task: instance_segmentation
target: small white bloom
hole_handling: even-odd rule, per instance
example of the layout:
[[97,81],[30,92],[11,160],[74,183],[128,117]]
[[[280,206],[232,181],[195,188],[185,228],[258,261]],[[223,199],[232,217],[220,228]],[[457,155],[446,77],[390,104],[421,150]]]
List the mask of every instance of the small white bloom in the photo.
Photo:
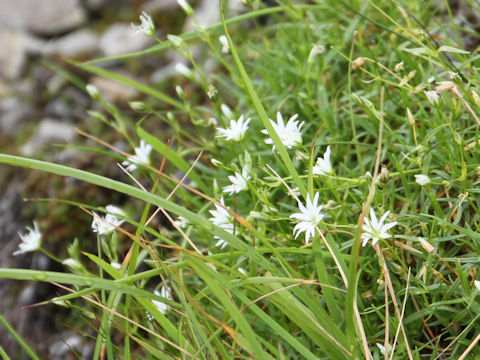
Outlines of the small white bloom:
[[457,72],[449,71],[448,72],[448,78],[451,80],[461,79]]
[[394,70],[395,72],[399,72],[404,70],[404,61],[401,61],[394,66]]
[[439,100],[439,96],[437,92],[435,91],[424,91],[425,94],[429,102],[433,105],[434,105],[438,104]]
[[[170,294],[170,289],[168,289],[162,286],[161,290],[160,291],[156,290],[155,289],[154,294],[163,298],[170,300],[172,300],[172,298]],[[153,300],[152,301],[152,302],[162,314],[166,313],[170,307],[169,305],[161,301]]]
[[136,33],[141,33],[147,36],[154,36],[155,32],[155,27],[151,18],[146,12],[142,12],[142,15],[140,15],[141,24],[139,25],[138,25],[131,23],[131,25],[136,31]]
[[316,163],[316,164],[312,169],[312,173],[315,175],[324,175],[332,173],[332,168],[330,159],[331,151],[330,146],[327,146],[327,148],[324,154],[324,158],[318,157]]
[[179,5],[183,10],[186,14],[186,15],[190,16],[193,14],[193,10],[192,8],[186,0],[177,0],[177,2]]
[[186,227],[189,223],[189,221],[185,218],[181,216],[178,216],[177,221],[176,219],[175,224],[179,227],[183,229],[187,228]]
[[[233,234],[233,218],[229,212],[221,206],[215,203],[215,210],[208,210],[212,216],[209,220],[215,225],[218,226],[228,232]],[[224,240],[219,238],[219,237],[215,236],[215,238],[220,240],[214,246],[221,246],[223,249],[228,243]],[[222,196],[220,201],[223,206],[224,204],[224,199]]]
[[251,178],[248,174],[248,170],[247,168],[243,168],[241,174],[236,172],[234,176],[231,176],[228,177],[232,184],[224,187],[222,192],[226,192],[232,195],[248,188],[247,181]]
[[237,142],[242,140],[248,128],[251,118],[249,118],[244,121],[244,116],[242,115],[237,121],[233,120],[230,120],[230,126],[225,129],[221,128],[217,128],[217,133],[218,131],[217,137],[225,137],[227,141],[232,140]]
[[222,239],[219,239],[215,244],[216,247],[220,247],[221,249],[225,248],[228,244],[228,242]]
[[209,83],[207,91],[207,96],[210,98],[208,99],[213,99],[217,96],[218,92],[214,85],[210,84]]
[[416,174],[414,175],[416,183],[420,185],[421,186],[427,185],[431,181],[429,177],[427,175],[421,174]]
[[475,286],[480,293],[480,282],[479,280],[475,280],[474,283]]
[[100,235],[108,235],[124,222],[124,220],[120,220],[114,215],[109,213],[108,212],[104,218],[94,212],[94,218],[92,222],[92,230]]
[[122,165],[126,166],[127,171],[131,172],[137,169],[137,164],[150,164],[150,159],[149,159],[152,148],[152,146],[148,144],[143,140],[140,141],[140,146],[135,148],[135,155],[129,156],[126,161],[122,162]]
[[370,218],[365,217],[365,222],[363,226],[363,233],[361,234],[362,244],[363,248],[367,244],[370,239],[372,239],[372,247],[376,244],[379,239],[388,239],[391,235],[387,231],[389,230],[397,224],[397,222],[391,222],[387,224],[383,224],[390,212],[388,211],[378,220],[374,211],[373,208],[370,208]]
[[177,63],[175,66],[175,70],[180,74],[189,79],[192,79],[193,77],[193,73],[191,69],[182,63]]
[[315,236],[316,228],[321,221],[325,215],[321,211],[323,207],[322,205],[318,206],[319,191],[314,196],[313,202],[310,198],[310,196],[308,193],[305,207],[300,201],[298,204],[300,211],[299,213],[295,213],[289,216],[292,218],[299,220],[299,221],[294,228],[293,232],[295,236],[295,240],[303,232],[305,232],[305,240],[307,245],[310,238]]
[[[301,127],[303,126],[304,122],[299,123],[298,119],[297,121],[298,114],[292,115],[285,126],[281,112],[277,112],[277,120],[276,124],[271,118],[270,121],[275,131],[284,145],[288,148],[290,148],[293,146],[297,146],[302,144],[302,137],[300,131]],[[273,139],[269,138],[264,141],[268,144],[273,144]],[[261,131],[268,136],[268,131],[265,129]],[[273,150],[276,148],[273,146]]]
[[222,46],[222,50],[221,51],[226,54],[229,53],[230,49],[230,48],[227,37],[225,35],[221,35],[219,38],[219,40]]
[[41,244],[42,235],[39,229],[39,224],[35,221],[33,221],[34,227],[33,229],[29,226],[26,227],[29,233],[22,234],[18,233],[22,241],[19,245],[19,250],[13,252],[13,256],[20,254],[28,252],[32,252],[37,250],[40,248]]

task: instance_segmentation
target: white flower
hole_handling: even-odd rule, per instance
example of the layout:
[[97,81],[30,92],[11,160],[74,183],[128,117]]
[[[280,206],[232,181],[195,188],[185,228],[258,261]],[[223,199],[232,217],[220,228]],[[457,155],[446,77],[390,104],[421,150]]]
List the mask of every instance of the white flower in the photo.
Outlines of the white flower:
[[150,164],[150,154],[152,150],[152,146],[148,144],[143,140],[140,141],[140,147],[135,147],[135,155],[129,156],[126,161],[122,162],[122,165],[126,166],[127,171],[131,172],[137,169],[137,164]]
[[319,191],[314,196],[313,203],[308,193],[305,207],[300,201],[298,204],[300,211],[299,213],[295,213],[289,216],[292,218],[299,220],[299,221],[294,228],[293,232],[295,236],[295,240],[301,234],[299,233],[305,232],[305,240],[307,245],[311,236],[312,237],[315,236],[316,228],[324,216],[321,212],[323,206],[318,206]]
[[449,71],[448,72],[448,78],[451,80],[461,79],[457,72]]
[[427,185],[431,181],[429,177],[427,175],[421,174],[416,174],[414,175],[416,183],[420,185],[421,186]]
[[363,233],[361,234],[362,244],[363,248],[367,244],[370,239],[372,239],[372,247],[376,244],[379,239],[388,239],[391,235],[387,231],[389,230],[397,224],[397,222],[391,222],[387,224],[383,224],[390,212],[388,211],[378,220],[375,213],[371,207],[370,212],[370,219],[365,216],[365,223],[363,226]]
[[237,142],[242,140],[248,128],[251,118],[244,121],[244,116],[242,115],[237,121],[233,120],[230,120],[230,126],[225,129],[221,128],[217,128],[217,133],[218,131],[217,137],[225,137],[227,141],[232,140]]
[[192,79],[193,77],[193,73],[191,69],[182,63],[177,63],[175,66],[175,71],[176,71],[180,74],[189,79]]
[[184,229],[188,225],[189,221],[185,218],[181,216],[178,216],[177,220],[175,220],[175,224],[180,228]]
[[475,280],[474,283],[475,286],[480,293],[480,282],[479,280]]
[[230,49],[230,48],[227,37],[225,35],[221,35],[219,38],[219,40],[222,46],[222,50],[221,51],[226,54],[229,53]]
[[435,91],[424,91],[425,94],[429,102],[433,105],[434,105],[438,104],[439,100],[439,96],[437,92]]
[[218,94],[218,90],[211,84],[209,84],[207,90],[207,95],[210,99],[214,99],[217,95]]
[[385,353],[386,349],[384,345],[380,343],[376,343],[376,344],[379,349],[381,354],[384,355],[385,355]]
[[108,235],[124,222],[124,220],[120,220],[114,215],[109,213],[103,218],[94,212],[94,218],[92,222],[92,230],[100,235]]
[[[170,307],[169,305],[160,301],[154,300],[152,300],[152,302],[162,314],[166,313]],[[160,291],[156,290],[154,292],[155,295],[165,298],[165,299],[172,300],[172,298],[170,294],[170,289],[168,289],[162,286],[161,290]]]
[[38,223],[34,220],[34,230],[29,226],[25,227],[29,232],[25,234],[18,233],[22,241],[19,245],[19,250],[13,252],[13,255],[16,255],[28,252],[32,252],[37,250],[40,248],[41,244],[42,235],[39,229]]
[[232,185],[225,186],[223,189],[223,192],[227,192],[231,195],[232,195],[248,188],[247,181],[251,178],[248,174],[248,170],[247,168],[243,168],[241,174],[236,172],[234,176],[228,176],[229,179],[232,183]]
[[[233,233],[233,219],[229,212],[221,206],[215,203],[215,210],[208,210],[212,216],[209,220],[215,225],[221,228],[230,233]],[[225,240],[221,239],[216,235],[215,238],[220,240],[214,245],[223,248],[228,244]],[[223,206],[224,204],[224,200],[222,196],[220,201]]]
[[147,36],[154,36],[155,32],[155,27],[151,18],[146,12],[142,12],[142,15],[140,15],[141,24],[139,25],[138,25],[131,23],[131,25],[136,31],[136,33],[141,33]]
[[318,157],[316,163],[316,164],[312,169],[312,173],[315,175],[324,175],[328,174],[332,172],[332,168],[330,159],[331,151],[330,146],[327,146],[327,148],[324,154],[324,158]]
[[[292,115],[285,126],[281,112],[277,112],[277,120],[276,124],[271,118],[270,121],[275,131],[284,145],[288,148],[302,144],[302,139],[301,135],[300,130],[304,123],[304,122],[299,123],[298,119],[297,121],[298,114]],[[264,141],[268,144],[273,144],[273,139],[269,138]],[[265,129],[261,131],[268,136],[268,131]],[[272,147],[275,149],[275,146]]]

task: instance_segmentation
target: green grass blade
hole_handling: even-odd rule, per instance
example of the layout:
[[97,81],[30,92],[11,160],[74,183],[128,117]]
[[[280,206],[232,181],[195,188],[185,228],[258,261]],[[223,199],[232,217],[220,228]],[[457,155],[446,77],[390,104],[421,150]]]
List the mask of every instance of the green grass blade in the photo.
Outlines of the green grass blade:
[[[24,351],[29,355],[31,359],[36,360],[40,360],[40,359],[30,347],[23,339],[13,328],[8,322],[2,314],[0,314],[0,321],[7,330],[13,337]],[[9,359],[8,354],[6,358],[2,355],[3,358]]]

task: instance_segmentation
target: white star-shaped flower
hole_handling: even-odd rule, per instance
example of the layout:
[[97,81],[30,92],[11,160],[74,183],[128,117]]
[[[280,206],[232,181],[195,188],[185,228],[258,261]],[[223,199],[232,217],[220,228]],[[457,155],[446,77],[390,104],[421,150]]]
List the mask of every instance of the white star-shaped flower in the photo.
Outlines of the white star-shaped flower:
[[388,211],[378,220],[374,211],[371,207],[370,209],[370,218],[365,217],[365,222],[362,229],[361,239],[363,240],[362,245],[363,247],[367,244],[370,239],[372,239],[372,247],[376,244],[379,239],[386,239],[392,236],[387,232],[397,224],[397,222],[391,222],[385,225],[384,222],[391,211]]
[[108,212],[104,218],[94,212],[94,218],[92,222],[92,230],[100,235],[108,235],[125,221],[119,219],[114,215],[109,213]]
[[154,36],[155,32],[155,27],[153,22],[151,18],[146,12],[142,12],[142,15],[140,15],[141,24],[139,25],[138,25],[131,23],[131,25],[136,31],[136,33],[141,33],[147,36]]
[[33,229],[29,226],[26,227],[29,233],[22,234],[18,233],[22,241],[19,245],[19,250],[13,252],[13,255],[16,255],[28,252],[32,252],[37,250],[40,248],[41,244],[42,235],[39,229],[38,223],[35,221],[33,221],[34,227]]
[[290,215],[290,218],[293,218],[299,221],[294,228],[293,232],[295,236],[295,240],[303,232],[305,232],[305,240],[307,245],[310,238],[315,236],[316,228],[321,221],[325,215],[321,211],[323,207],[322,205],[318,206],[319,193],[317,192],[314,197],[313,202],[310,198],[310,195],[307,195],[306,203],[305,207],[300,201],[298,204],[300,211],[301,212]]
[[122,162],[122,165],[125,166],[127,171],[131,172],[137,169],[137,164],[150,164],[150,154],[152,150],[152,146],[148,144],[143,140],[140,141],[140,146],[135,148],[135,155],[129,156],[126,161]]
[[[170,294],[170,289],[168,289],[162,286],[163,287],[159,290],[161,291],[156,290],[155,289],[154,294],[163,298],[170,300],[172,300],[172,298]],[[170,307],[169,305],[163,302],[155,300],[152,300],[152,302],[162,314],[166,313]]]
[[248,174],[248,170],[247,168],[243,168],[241,174],[236,172],[234,176],[232,176],[232,175],[228,177],[232,184],[224,187],[222,192],[226,192],[232,195],[248,188],[247,181],[251,178]]
[[[297,146],[302,144],[302,137],[300,131],[301,127],[303,126],[304,122],[299,123],[298,119],[297,121],[298,114],[293,115],[288,121],[287,124],[284,123],[283,118],[280,112],[277,112],[277,120],[276,124],[271,118],[270,121],[275,131],[284,145],[288,148],[290,148],[293,146]],[[264,141],[268,144],[273,144],[273,139],[269,138]],[[261,133],[268,135],[268,132],[265,128]],[[276,148],[273,146],[273,150]]]
[[217,133],[218,131],[217,137],[225,137],[227,141],[232,140],[238,142],[242,140],[248,128],[251,118],[244,121],[244,116],[242,115],[237,121],[233,120],[230,120],[230,126],[225,129],[221,128],[217,128]]
[[[233,234],[233,218],[229,212],[221,206],[217,204],[214,204],[216,209],[214,210],[208,210],[212,216],[209,220],[215,225],[218,226],[228,232]],[[214,237],[220,240],[214,245],[223,248],[228,244],[225,240],[221,239],[217,236]],[[224,205],[224,200],[221,196],[221,204]]]
[[330,146],[327,146],[327,148],[324,154],[324,158],[318,157],[316,163],[316,164],[312,169],[312,173],[315,175],[324,175],[332,173],[332,168],[330,159],[331,151]]

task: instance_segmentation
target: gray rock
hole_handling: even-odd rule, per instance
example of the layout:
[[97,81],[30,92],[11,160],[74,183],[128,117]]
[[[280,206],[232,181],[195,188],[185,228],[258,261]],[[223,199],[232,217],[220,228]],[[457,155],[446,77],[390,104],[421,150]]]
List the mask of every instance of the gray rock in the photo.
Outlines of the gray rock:
[[38,53],[42,48],[44,42],[28,34],[21,31],[11,30],[0,30],[0,42],[2,45],[2,51],[0,51],[0,77],[10,79],[14,79],[20,76],[28,54],[31,53]]
[[90,83],[96,87],[97,87],[102,98],[110,102],[115,103],[124,103],[128,100],[132,98],[136,93],[135,89],[131,87],[113,80],[106,78],[96,76],[90,79]]
[[44,53],[58,55],[64,57],[77,57],[83,55],[95,53],[98,49],[99,43],[99,38],[94,31],[87,29],[80,29],[82,30],[75,31],[55,40],[53,40],[47,43],[44,49]]
[[130,24],[117,23],[111,26],[101,37],[99,46],[105,56],[115,56],[133,52],[140,51],[147,48],[155,43],[154,39],[151,38],[139,33],[135,33],[135,31]]
[[29,156],[35,154],[43,145],[63,142],[64,143],[68,143],[72,141],[75,135],[75,131],[73,125],[65,121],[56,120],[56,119],[45,118],[40,123],[34,134],[31,138],[21,149],[22,154]]
[[13,0],[0,0],[0,23],[3,27],[27,30],[34,33],[44,35],[54,35],[74,28],[84,23],[86,19],[86,15],[85,11],[82,7],[79,0]]
[[17,134],[19,126],[25,122],[29,117],[33,115],[34,111],[30,107],[23,103],[16,97],[11,97],[0,100],[0,133],[5,135],[14,137]]
[[147,2],[142,6],[143,11],[144,11],[150,14],[152,13],[170,11],[179,8],[179,6],[177,0],[151,0]]

